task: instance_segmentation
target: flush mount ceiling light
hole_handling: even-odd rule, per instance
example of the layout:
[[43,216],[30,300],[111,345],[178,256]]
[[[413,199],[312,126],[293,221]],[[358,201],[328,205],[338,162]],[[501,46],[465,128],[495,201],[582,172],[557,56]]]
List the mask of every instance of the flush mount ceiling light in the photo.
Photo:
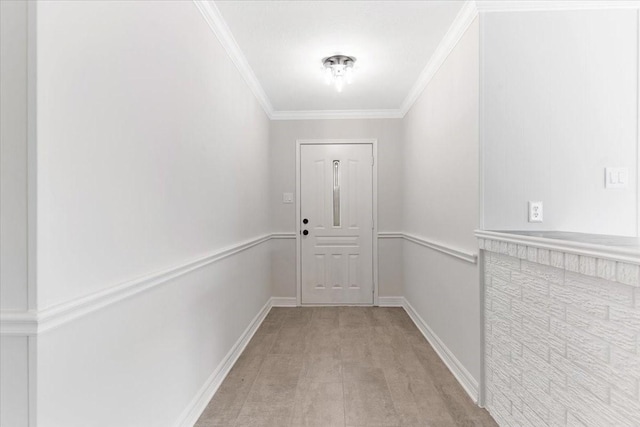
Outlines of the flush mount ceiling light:
[[329,85],[333,82],[338,92],[342,92],[343,88],[345,84],[351,84],[354,64],[356,59],[353,57],[342,55],[335,55],[322,59],[323,63],[326,83]]

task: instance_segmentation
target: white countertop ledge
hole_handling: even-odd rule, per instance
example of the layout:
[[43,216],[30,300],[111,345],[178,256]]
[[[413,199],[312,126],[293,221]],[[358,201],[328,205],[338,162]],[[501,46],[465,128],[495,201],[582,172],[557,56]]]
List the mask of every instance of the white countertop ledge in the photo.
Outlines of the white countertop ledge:
[[640,239],[636,237],[613,236],[559,231],[502,231],[476,230],[475,235],[480,239],[485,239],[528,246],[591,257],[599,258],[640,265]]

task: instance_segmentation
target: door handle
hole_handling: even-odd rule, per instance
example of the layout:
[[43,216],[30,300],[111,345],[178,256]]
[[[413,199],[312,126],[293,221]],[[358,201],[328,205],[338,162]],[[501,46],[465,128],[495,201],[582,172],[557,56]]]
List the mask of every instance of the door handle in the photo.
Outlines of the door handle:
[[309,220],[306,218],[304,218],[302,222],[304,223],[302,224],[308,224]]
[[305,236],[309,234],[309,231],[307,230],[302,230],[304,231],[302,232],[304,236],[305,234]]

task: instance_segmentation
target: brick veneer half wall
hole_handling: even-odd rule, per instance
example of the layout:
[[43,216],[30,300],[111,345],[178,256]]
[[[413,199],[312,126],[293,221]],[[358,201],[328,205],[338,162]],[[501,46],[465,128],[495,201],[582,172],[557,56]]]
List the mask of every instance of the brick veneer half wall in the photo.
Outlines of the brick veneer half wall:
[[479,238],[479,247],[483,250],[485,338],[485,406],[501,426],[640,426],[640,265],[626,259],[622,263],[613,257],[585,256],[556,247],[552,250],[529,243],[517,244],[511,235],[507,242],[496,239]]

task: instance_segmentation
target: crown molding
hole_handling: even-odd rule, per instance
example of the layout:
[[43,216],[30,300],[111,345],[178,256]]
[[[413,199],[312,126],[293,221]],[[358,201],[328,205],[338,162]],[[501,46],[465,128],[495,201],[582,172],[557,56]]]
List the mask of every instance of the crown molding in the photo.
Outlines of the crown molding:
[[402,103],[400,109],[362,110],[327,110],[275,111],[269,99],[239,46],[220,12],[213,1],[201,0],[192,0],[215,35],[220,42],[264,110],[270,120],[311,120],[344,119],[399,119],[406,115],[423,92],[460,40],[479,12],[587,10],[610,9],[640,9],[640,0],[471,0],[467,0],[464,4]]
[[469,0],[462,7],[456,16],[452,24],[432,55],[427,64],[412,87],[402,104],[400,109],[403,117],[408,112],[430,82],[462,37],[479,12],[475,1]]
[[640,8],[640,0],[513,0],[509,1],[499,0],[478,0],[475,5],[480,12],[497,12],[520,11],[548,11],[571,10],[587,10],[610,9],[633,9]]
[[193,0],[193,2],[221,44],[262,107],[269,118],[272,119],[273,109],[272,104],[254,73],[242,51],[237,43],[223,17],[213,1],[199,0]]
[[394,109],[392,110],[318,110],[296,111],[274,111],[270,118],[273,120],[310,120],[333,119],[398,119],[404,116],[401,110]]

